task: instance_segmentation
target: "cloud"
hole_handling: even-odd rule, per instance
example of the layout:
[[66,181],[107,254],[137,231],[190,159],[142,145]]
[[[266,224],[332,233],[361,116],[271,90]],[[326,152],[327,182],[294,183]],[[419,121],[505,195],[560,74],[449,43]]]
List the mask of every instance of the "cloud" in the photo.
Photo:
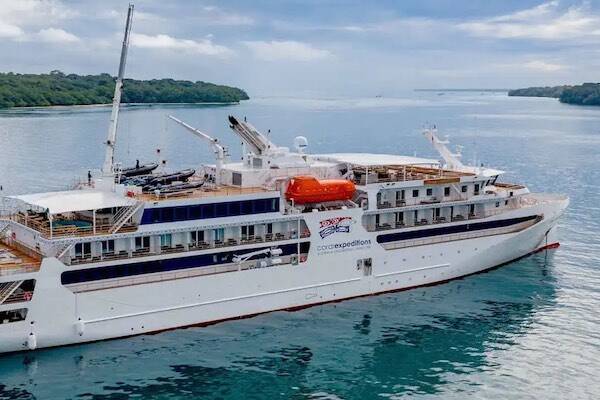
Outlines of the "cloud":
[[295,41],[246,41],[242,43],[247,46],[254,54],[257,58],[269,61],[287,60],[300,61],[314,61],[330,57],[333,55],[330,51],[316,48],[309,44]]
[[228,11],[223,10],[215,6],[204,6],[203,9],[206,15],[201,19],[206,23],[213,25],[234,26],[253,25],[255,24],[254,19],[246,15],[239,14]]
[[33,25],[37,26],[42,25],[77,16],[78,12],[71,8],[66,6],[61,2],[57,0],[0,0],[0,23],[9,23],[20,27]]
[[132,33],[131,37],[132,45],[140,48],[178,50],[198,54],[221,57],[228,57],[233,55],[233,51],[225,46],[214,44],[210,38],[200,40],[196,40],[175,38],[165,34],[151,35],[140,34]]
[[600,37],[600,15],[595,15],[586,2],[579,6],[573,6],[562,10],[558,1],[551,1],[535,7],[496,17],[457,24],[458,28],[474,36],[504,39],[533,39],[550,41],[589,37]]
[[16,39],[24,35],[24,31],[19,27],[15,25],[10,24],[0,21],[0,38],[15,39]]
[[63,43],[76,43],[81,41],[77,36],[62,29],[54,28],[47,28],[39,31],[37,35],[38,39],[44,42]]
[[542,72],[554,72],[564,70],[567,66],[560,64],[550,63],[540,60],[533,60],[528,62],[523,65],[528,69]]

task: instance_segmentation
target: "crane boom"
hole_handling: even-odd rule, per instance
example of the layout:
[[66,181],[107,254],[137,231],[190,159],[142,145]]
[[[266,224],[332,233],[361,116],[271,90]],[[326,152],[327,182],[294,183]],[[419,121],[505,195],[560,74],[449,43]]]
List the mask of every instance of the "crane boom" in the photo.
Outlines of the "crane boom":
[[128,10],[124,36],[121,53],[119,69],[115,87],[110,122],[106,144],[105,159],[102,170],[103,175],[109,177],[114,175],[114,152],[116,140],[119,110],[121,99],[123,82],[131,29],[133,15],[134,5],[130,3]]
[[209,135],[190,125],[171,115],[169,115],[169,118],[196,136],[208,142],[211,146],[215,153],[216,159],[216,171],[215,182],[218,186],[221,182],[221,171],[225,158],[226,151],[225,147],[218,143],[218,139],[214,138]]

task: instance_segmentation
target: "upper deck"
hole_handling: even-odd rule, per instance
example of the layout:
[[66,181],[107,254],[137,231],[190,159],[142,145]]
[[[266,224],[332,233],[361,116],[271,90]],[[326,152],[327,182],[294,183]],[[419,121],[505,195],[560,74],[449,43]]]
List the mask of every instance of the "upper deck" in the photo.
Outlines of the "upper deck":
[[4,242],[0,241],[0,276],[11,275],[30,272],[35,272],[39,270],[41,263],[41,257],[34,252],[15,242],[7,241]]

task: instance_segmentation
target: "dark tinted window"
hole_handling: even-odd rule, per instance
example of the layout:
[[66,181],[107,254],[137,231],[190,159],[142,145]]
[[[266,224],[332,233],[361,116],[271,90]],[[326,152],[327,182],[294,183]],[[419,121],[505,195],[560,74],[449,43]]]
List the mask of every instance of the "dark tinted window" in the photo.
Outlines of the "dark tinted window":
[[162,223],[167,222],[224,217],[244,215],[271,212],[278,212],[280,207],[279,198],[271,198],[267,199],[262,199],[239,201],[187,206],[151,208],[145,210],[140,224]]

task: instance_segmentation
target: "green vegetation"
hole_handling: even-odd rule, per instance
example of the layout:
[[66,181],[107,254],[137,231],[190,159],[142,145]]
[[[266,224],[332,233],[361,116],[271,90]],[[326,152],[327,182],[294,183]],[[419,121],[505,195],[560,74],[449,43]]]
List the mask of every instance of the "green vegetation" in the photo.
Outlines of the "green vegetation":
[[[58,106],[101,104],[111,103],[114,90],[115,78],[107,74],[81,76],[74,74],[66,75],[59,71],[53,71],[48,74],[28,74],[0,73],[0,108],[38,106]],[[204,82],[179,81],[171,79],[143,80],[124,79],[122,103],[220,103],[237,102],[250,98],[242,89]]]
[[521,89],[509,90],[508,95],[511,96],[536,97],[544,97],[559,98],[564,90],[570,86],[556,86],[554,87],[532,87]]
[[600,106],[600,83],[585,83],[581,85],[549,87],[534,87],[523,89],[512,90],[507,94],[510,96],[547,97],[558,98],[563,103],[581,105],[591,105]]

